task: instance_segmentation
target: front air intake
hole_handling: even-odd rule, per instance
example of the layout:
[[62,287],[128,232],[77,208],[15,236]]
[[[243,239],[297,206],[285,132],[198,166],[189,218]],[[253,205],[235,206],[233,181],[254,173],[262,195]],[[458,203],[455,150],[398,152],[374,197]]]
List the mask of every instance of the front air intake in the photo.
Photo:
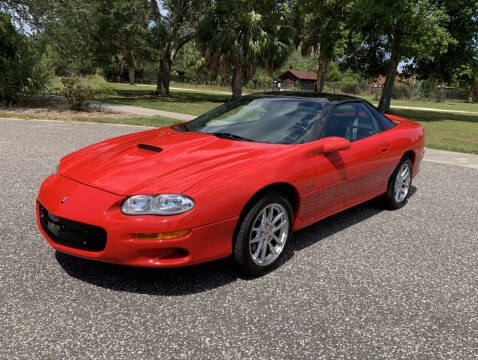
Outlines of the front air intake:
[[105,230],[99,227],[58,217],[54,215],[39,203],[39,216],[41,225],[46,234],[56,243],[66,246],[78,249],[92,251],[100,251],[104,249],[106,245],[107,234]]

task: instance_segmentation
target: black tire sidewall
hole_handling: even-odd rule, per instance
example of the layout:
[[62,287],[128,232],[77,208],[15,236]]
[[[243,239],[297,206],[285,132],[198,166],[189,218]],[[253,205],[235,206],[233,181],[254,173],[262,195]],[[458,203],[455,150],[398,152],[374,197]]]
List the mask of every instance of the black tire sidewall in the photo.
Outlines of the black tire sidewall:
[[[290,246],[292,234],[292,229],[294,221],[292,206],[287,198],[279,192],[270,192],[259,198],[248,210],[241,222],[233,246],[233,259],[243,273],[252,276],[259,276],[267,273],[274,269],[282,263],[290,250]],[[266,266],[259,266],[253,261],[249,251],[249,237],[254,221],[261,211],[267,206],[274,203],[282,205],[287,211],[289,222],[289,230],[285,246],[277,259],[272,263]]]

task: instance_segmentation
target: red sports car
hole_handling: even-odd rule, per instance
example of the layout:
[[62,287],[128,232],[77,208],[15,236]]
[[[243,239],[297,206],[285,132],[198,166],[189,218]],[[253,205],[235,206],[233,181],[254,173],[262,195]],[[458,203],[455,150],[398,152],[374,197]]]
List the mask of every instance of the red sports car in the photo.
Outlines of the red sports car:
[[413,177],[417,175],[424,152],[424,132],[421,126],[407,119],[382,115],[370,104],[360,99],[346,96],[291,93],[281,92],[249,95],[222,105],[187,123],[122,136],[86,147],[62,158],[56,173],[49,176],[40,187],[37,204],[37,223],[42,234],[56,250],[80,257],[126,265],[150,267],[175,267],[200,263],[230,256],[242,272],[252,275],[264,274],[281,263],[290,244],[293,231],[303,228],[331,215],[375,197],[383,196],[386,206],[396,209],[405,204]]

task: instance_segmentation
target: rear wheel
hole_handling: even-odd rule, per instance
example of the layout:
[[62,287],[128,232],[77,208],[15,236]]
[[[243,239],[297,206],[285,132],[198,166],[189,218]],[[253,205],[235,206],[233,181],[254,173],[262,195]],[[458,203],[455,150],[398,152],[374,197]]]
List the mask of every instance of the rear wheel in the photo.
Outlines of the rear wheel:
[[396,209],[400,208],[405,204],[408,197],[411,186],[412,176],[412,163],[409,158],[403,158],[397,167],[389,180],[387,192],[385,196],[385,200],[388,207],[392,209]]
[[290,240],[292,232],[293,216],[292,206],[287,198],[279,192],[272,192],[265,195],[259,199],[251,206],[241,222],[235,239],[233,251],[233,259],[243,273],[254,276],[260,276],[272,270],[280,264],[289,248]]

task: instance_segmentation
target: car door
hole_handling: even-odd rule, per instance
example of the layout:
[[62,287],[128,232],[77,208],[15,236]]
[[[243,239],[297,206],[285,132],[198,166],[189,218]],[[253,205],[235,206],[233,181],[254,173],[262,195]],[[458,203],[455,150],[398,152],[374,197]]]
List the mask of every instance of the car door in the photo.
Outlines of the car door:
[[322,137],[336,136],[343,137],[350,141],[351,145],[350,149],[320,155],[320,165],[318,204],[319,210],[324,212],[323,216],[353,205],[377,195],[383,190],[385,185],[386,171],[384,166],[386,158],[385,154],[389,151],[390,145],[387,141],[386,137],[382,137],[383,129],[379,122],[361,102],[349,102],[339,104],[332,110],[327,119],[323,130]]

